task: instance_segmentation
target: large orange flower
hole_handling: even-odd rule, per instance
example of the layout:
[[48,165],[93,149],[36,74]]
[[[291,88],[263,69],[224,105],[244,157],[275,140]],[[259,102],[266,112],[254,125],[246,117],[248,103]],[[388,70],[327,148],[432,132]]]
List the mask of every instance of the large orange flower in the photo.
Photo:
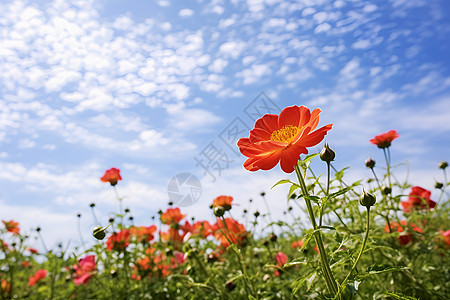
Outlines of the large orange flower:
[[280,162],[281,169],[287,173],[291,173],[298,161],[301,154],[308,154],[307,147],[311,147],[316,145],[322,141],[327,132],[332,128],[332,123],[315,130],[319,122],[320,109],[315,109],[311,112],[306,106],[291,106],[283,109],[280,115],[271,114],[267,114],[256,121],[254,129],[250,131],[250,138],[241,138],[237,144],[241,153],[248,158],[244,165],[248,171],[269,170],[273,168]]
[[101,177],[101,181],[105,182],[109,182],[112,186],[115,186],[117,184],[118,180],[122,180],[120,173],[120,169],[115,168],[111,168],[111,169],[105,171],[105,174]]

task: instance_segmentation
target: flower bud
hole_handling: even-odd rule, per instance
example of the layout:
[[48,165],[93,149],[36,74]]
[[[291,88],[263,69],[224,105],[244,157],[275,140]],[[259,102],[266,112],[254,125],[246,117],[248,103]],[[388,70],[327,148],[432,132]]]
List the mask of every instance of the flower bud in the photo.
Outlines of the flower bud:
[[95,227],[93,231],[93,235],[96,239],[100,240],[104,239],[106,235],[105,230],[105,229],[99,226],[98,226],[96,227]]
[[254,214],[255,218],[259,217],[260,214],[259,211],[255,211]]
[[391,188],[386,186],[382,186],[381,190],[384,195],[387,195],[391,193],[392,191],[392,189]]
[[335,157],[335,152],[331,149],[330,149],[328,144],[325,141],[324,147],[320,153],[320,157],[322,161],[329,162],[333,161]]
[[365,163],[366,167],[371,169],[375,166],[375,162],[372,158],[368,157],[370,158],[366,159]]
[[375,196],[363,190],[363,192],[360,197],[360,203],[362,206],[366,206],[368,208],[376,203],[376,199]]
[[444,170],[445,169],[448,167],[448,162],[444,161],[441,161],[439,164],[439,168]]
[[216,206],[213,208],[214,214],[217,217],[222,217],[224,215],[225,211],[224,207],[220,206]]
[[226,289],[229,291],[231,291],[235,289],[236,288],[236,284],[232,281],[230,280],[226,282]]
[[275,233],[271,233],[269,234],[269,238],[272,242],[276,242],[277,240],[277,235]]
[[443,187],[443,183],[439,182],[436,182],[435,185],[436,190],[437,189],[441,189]]

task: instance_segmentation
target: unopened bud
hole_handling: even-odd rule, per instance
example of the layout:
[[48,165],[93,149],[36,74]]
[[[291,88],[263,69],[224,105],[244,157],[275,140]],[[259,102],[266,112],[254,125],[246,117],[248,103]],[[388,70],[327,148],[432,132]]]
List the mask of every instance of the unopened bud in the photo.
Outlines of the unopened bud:
[[376,203],[376,199],[375,196],[363,190],[363,192],[360,197],[360,203],[362,206],[366,206],[368,208]]
[[441,161],[439,164],[439,168],[442,169],[446,169],[448,166],[448,162],[444,161]]
[[437,182],[435,184],[435,188],[440,189],[443,187],[443,183]]
[[372,169],[375,165],[376,162],[371,158],[369,156],[369,158],[365,160],[365,163],[366,167]]
[[334,160],[335,156],[335,152],[331,149],[330,149],[328,144],[325,141],[324,147],[320,153],[320,157],[322,161],[328,162],[328,163]]
[[392,189],[391,188],[386,186],[382,186],[381,190],[384,195],[389,195],[392,191]]
[[276,242],[277,240],[277,235],[273,233],[271,233],[269,234],[269,238],[272,242]]
[[254,214],[255,218],[259,217],[260,214],[259,211],[255,211]]
[[94,228],[93,232],[93,236],[98,240],[100,240],[104,239],[106,235],[105,230],[105,229],[99,226],[98,226]]
[[229,291],[231,291],[235,289],[236,288],[236,284],[232,281],[230,280],[226,282],[226,289]]
[[217,217],[222,217],[224,215],[225,211],[224,207],[220,206],[216,206],[213,208],[214,214]]

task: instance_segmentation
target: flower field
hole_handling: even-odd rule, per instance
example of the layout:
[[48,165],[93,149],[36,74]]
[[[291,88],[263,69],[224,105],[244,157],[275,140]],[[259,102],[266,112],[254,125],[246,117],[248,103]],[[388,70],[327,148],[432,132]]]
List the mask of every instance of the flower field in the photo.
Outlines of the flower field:
[[[88,249],[69,252],[62,247],[41,252],[31,247],[29,237],[22,234],[19,223],[13,219],[2,220],[0,231],[0,299],[448,299],[450,294],[450,207],[447,174],[448,162],[442,161],[436,168],[434,187],[424,187],[418,182],[402,182],[394,175],[401,162],[391,162],[390,152],[395,150],[395,139],[402,138],[395,129],[376,136],[369,141],[383,152],[385,160],[379,163],[369,158],[364,162],[371,177],[355,182],[346,181],[346,169],[336,170],[332,164],[338,156],[325,141],[321,153],[310,153],[310,148],[324,142],[325,135],[332,144],[332,123],[318,128],[320,109],[311,110],[303,106],[289,106],[278,115],[268,114],[257,120],[253,129],[236,143],[240,151],[247,159],[243,167],[251,172],[268,171],[279,166],[287,175],[266,188],[277,189],[279,185],[289,185],[289,191],[285,196],[288,208],[283,219],[275,220],[264,207],[244,211],[246,222],[233,216],[234,199],[246,195],[219,195],[210,201],[211,214],[216,221],[196,220],[171,203],[148,226],[131,225],[129,211],[121,208],[123,199],[120,193],[121,170],[112,167],[99,177],[107,188],[113,189],[120,207],[115,216],[102,226],[96,227],[89,233],[96,242]],[[322,168],[317,170],[310,168],[313,160],[322,161]],[[304,210],[306,218],[293,214],[293,207]],[[271,201],[263,191],[260,196],[266,201]],[[265,233],[257,232],[261,225],[266,227]],[[439,197],[432,198],[431,188]]]

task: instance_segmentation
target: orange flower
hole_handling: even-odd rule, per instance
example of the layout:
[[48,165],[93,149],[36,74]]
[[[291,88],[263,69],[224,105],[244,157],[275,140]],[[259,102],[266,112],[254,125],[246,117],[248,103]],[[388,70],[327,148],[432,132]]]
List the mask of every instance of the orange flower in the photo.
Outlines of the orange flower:
[[185,234],[190,233],[192,237],[193,236],[197,236],[205,238],[212,234],[212,225],[207,221],[198,221],[193,224],[191,224],[187,221],[186,220],[185,224],[180,226],[180,228]]
[[231,204],[233,200],[233,197],[229,196],[227,196],[221,195],[223,196],[219,196],[213,200],[213,207],[218,207],[216,206],[224,207],[222,208],[226,211],[229,211],[231,208]]
[[404,201],[400,202],[401,206],[402,206],[404,211],[407,213],[411,212],[414,209],[428,209],[433,208],[436,206],[436,202],[430,199],[431,193],[431,192],[418,186],[414,186],[411,191],[409,195],[408,201]]
[[136,238],[139,242],[148,242],[154,239],[154,234],[158,228],[154,225],[152,225],[148,227],[141,226],[137,227],[132,227],[128,230],[130,230],[130,234]]
[[322,141],[327,132],[332,128],[332,123],[315,130],[319,122],[320,109],[315,109],[311,112],[306,106],[291,106],[285,108],[279,115],[271,114],[267,114],[256,121],[254,129],[250,131],[249,138],[241,138],[237,144],[241,153],[248,158],[244,165],[248,171],[269,170],[273,168],[280,162],[281,169],[287,173],[293,172],[294,168],[298,161],[301,154],[308,154],[307,147],[311,147],[316,145]]
[[167,212],[162,213],[160,218],[162,223],[165,224],[171,225],[172,224],[177,224],[187,215],[181,214],[181,213],[179,208],[169,208],[165,211]]
[[213,227],[214,232],[215,230],[214,237],[220,241],[222,246],[226,248],[230,245],[230,242],[234,244],[242,244],[247,237],[248,233],[243,225],[239,223],[235,220],[231,218],[226,218],[225,221],[226,225],[224,227],[223,221],[217,218],[217,223]]
[[300,240],[292,242],[291,247],[295,249],[295,248],[299,248],[303,247],[304,242],[302,241],[304,240]]
[[46,277],[48,271],[44,269],[41,269],[37,271],[36,272],[33,276],[32,275],[29,279],[28,285],[30,286],[34,286],[38,281]]
[[122,180],[121,176],[120,175],[120,169],[114,168],[110,168],[112,169],[107,170],[101,179],[101,181],[105,182],[109,182],[112,186],[115,186],[117,184],[118,180]]
[[399,137],[397,130],[391,130],[389,131],[376,136],[372,139],[371,138],[370,143],[374,144],[378,146],[378,148],[388,148],[393,140]]
[[107,244],[107,248],[109,251],[114,250],[119,251],[124,250],[128,247],[129,243],[129,237],[130,231],[127,229],[123,229],[118,233],[114,232],[108,239],[106,243]]
[[1,279],[0,282],[0,287],[1,287],[0,291],[3,291],[3,293],[8,294],[10,293],[10,287],[11,287],[7,280]]
[[7,231],[10,232],[14,234],[19,234],[20,230],[19,225],[19,223],[12,220],[8,221],[6,221],[2,220],[5,226]]

